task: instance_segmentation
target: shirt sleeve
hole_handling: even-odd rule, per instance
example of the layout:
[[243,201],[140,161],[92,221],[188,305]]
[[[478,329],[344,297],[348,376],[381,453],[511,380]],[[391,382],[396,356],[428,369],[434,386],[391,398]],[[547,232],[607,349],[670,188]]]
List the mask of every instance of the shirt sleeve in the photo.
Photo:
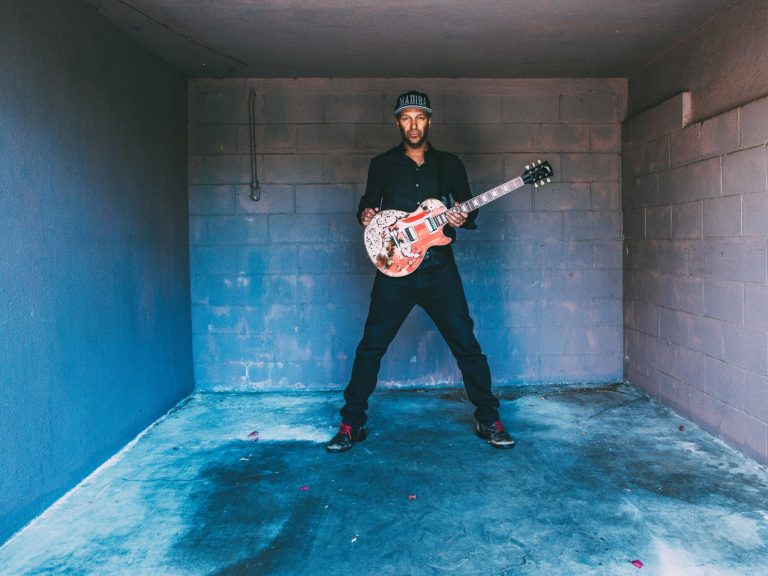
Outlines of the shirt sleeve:
[[381,175],[381,171],[378,166],[377,158],[373,158],[369,165],[368,174],[365,192],[358,203],[357,216],[358,222],[360,222],[362,211],[367,208],[376,208],[380,207],[383,193],[383,180]]

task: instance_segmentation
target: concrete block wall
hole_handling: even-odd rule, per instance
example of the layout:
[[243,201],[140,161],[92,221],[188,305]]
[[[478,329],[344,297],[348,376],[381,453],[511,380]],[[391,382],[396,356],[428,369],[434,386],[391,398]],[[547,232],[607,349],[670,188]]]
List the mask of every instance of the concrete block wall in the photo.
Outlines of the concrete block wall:
[[768,98],[760,99],[699,122],[689,122],[692,115],[690,94],[683,93],[627,120],[623,128],[623,200],[625,247],[624,258],[625,375],[626,379],[762,463],[768,463],[768,174]]
[[[457,153],[464,160],[476,195],[519,175],[526,164],[538,158],[550,160],[556,172],[554,183],[537,192],[529,186],[480,210],[477,231],[460,231],[456,252],[476,326],[497,383],[612,381],[622,378],[620,163],[621,125],[626,109],[625,80],[256,79],[189,82],[189,177],[192,306],[196,384],[202,390],[239,390],[345,386],[366,315],[374,269],[361,246],[362,231],[353,214],[363,192],[370,158],[400,142],[392,114],[393,101],[400,92],[417,87],[430,95],[435,111],[431,139],[436,147]],[[385,357],[380,378],[383,385],[423,385],[460,382],[453,358],[429,319],[419,309],[411,315]],[[263,194],[258,202],[249,200],[249,150],[248,103],[250,90],[255,92],[257,164]]]

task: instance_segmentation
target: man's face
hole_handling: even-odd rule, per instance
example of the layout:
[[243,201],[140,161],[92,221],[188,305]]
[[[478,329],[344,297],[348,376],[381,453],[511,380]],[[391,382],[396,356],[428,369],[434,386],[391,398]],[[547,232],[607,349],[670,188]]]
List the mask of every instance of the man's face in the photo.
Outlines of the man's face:
[[401,112],[397,118],[397,123],[404,143],[411,148],[418,148],[427,140],[428,130],[431,125],[431,119],[424,110],[416,108],[407,108]]

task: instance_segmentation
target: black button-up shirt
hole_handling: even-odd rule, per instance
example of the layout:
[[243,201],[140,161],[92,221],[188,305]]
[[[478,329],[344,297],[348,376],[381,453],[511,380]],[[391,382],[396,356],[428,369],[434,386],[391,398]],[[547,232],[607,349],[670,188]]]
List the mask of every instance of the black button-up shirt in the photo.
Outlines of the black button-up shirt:
[[[395,209],[410,213],[417,209],[421,202],[429,198],[437,198],[450,207],[453,201],[464,202],[472,197],[465,168],[461,160],[456,155],[439,151],[430,146],[426,152],[424,165],[419,166],[405,154],[404,145],[400,145],[372,159],[369,168],[366,190],[359,203],[357,215],[358,219],[365,208]],[[470,212],[462,228],[474,229],[477,210]],[[443,231],[449,236],[455,239],[455,232],[448,224]]]

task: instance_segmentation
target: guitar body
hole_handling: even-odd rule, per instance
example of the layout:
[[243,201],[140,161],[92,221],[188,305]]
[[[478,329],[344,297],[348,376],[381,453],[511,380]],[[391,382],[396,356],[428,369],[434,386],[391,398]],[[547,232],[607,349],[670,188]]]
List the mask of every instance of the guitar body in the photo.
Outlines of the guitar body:
[[427,199],[412,213],[395,210],[384,210],[375,215],[364,231],[364,244],[369,257],[378,270],[389,276],[396,277],[406,276],[416,270],[421,263],[428,248],[432,246],[449,244],[451,240],[442,232],[443,224],[436,223],[434,218],[448,211],[446,206],[438,199]]

